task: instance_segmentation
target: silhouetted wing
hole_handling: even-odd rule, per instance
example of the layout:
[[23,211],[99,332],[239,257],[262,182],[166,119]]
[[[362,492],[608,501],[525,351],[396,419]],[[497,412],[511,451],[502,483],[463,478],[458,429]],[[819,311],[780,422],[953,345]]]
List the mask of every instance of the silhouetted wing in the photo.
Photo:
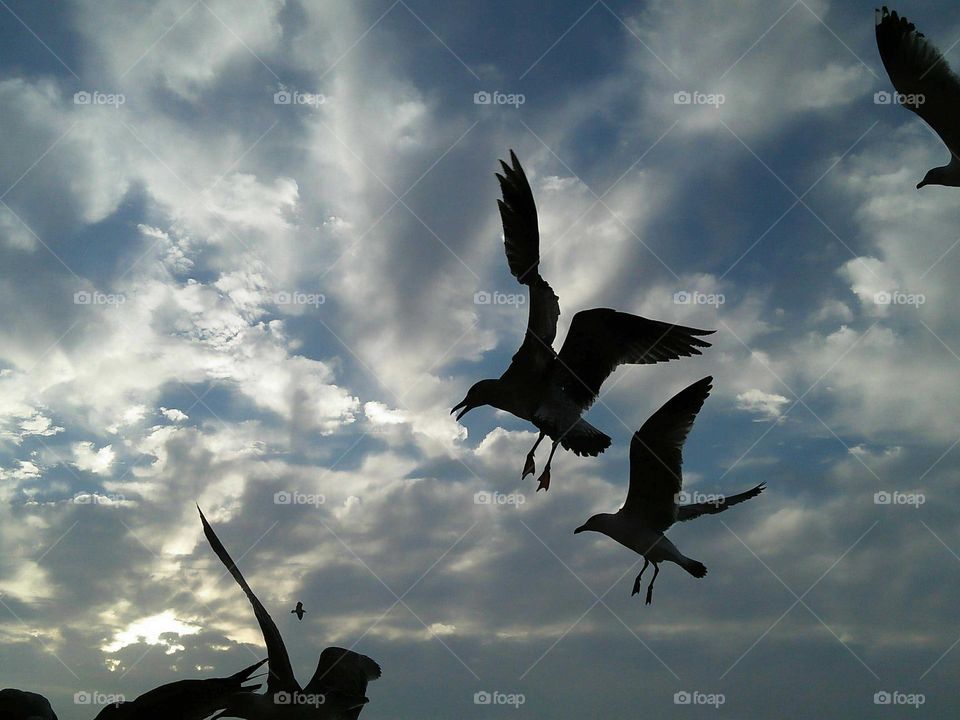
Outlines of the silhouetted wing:
[[515,154],[510,150],[511,166],[500,160],[503,173],[497,175],[503,197],[498,203],[503,227],[506,256],[512,275],[529,288],[529,305],[527,330],[521,346],[512,359],[510,375],[539,376],[555,356],[552,346],[556,336],[557,323],[560,313],[559,300],[551,287],[539,274],[539,236],[537,210],[531,189],[524,172]]
[[504,234],[505,249],[511,273],[523,284],[527,284],[538,275],[539,255],[539,235],[537,210],[531,189],[524,172],[514,152],[510,150],[511,166],[500,160],[503,174],[496,173],[504,199],[498,201]]
[[517,376],[530,381],[541,378],[547,368],[556,356],[552,346],[556,336],[557,324],[560,313],[559,301],[549,284],[538,275],[529,284],[530,307],[528,315],[528,326],[521,346],[513,356],[509,367],[504,374],[505,378],[517,379]]
[[732,506],[740,503],[757,496],[766,488],[765,482],[747,491],[732,496],[726,497],[714,503],[699,503],[680,506],[677,510],[677,521],[685,521],[690,520],[705,514],[714,514],[722,512]]
[[708,376],[682,390],[655,412],[633,436],[630,449],[630,476],[629,491],[622,510],[625,514],[642,518],[645,526],[662,531],[674,523],[676,516],[676,497],[682,486],[682,448],[697,415],[712,388],[712,377]]
[[710,347],[710,343],[699,338],[714,332],[656,321],[606,308],[579,311],[573,318],[569,331],[558,356],[559,360],[551,383],[561,386],[565,394],[584,411],[594,402],[604,381],[620,364],[649,364],[668,361],[681,357],[701,354],[699,348]]
[[912,98],[917,102],[903,104],[921,117],[941,138],[955,157],[960,153],[960,79],[954,74],[938,49],[916,30],[915,26],[895,11],[891,13],[884,7],[876,25],[876,36],[879,53],[892,83],[897,92]]
[[263,635],[268,654],[269,670],[267,682],[267,693],[271,695],[278,692],[300,692],[300,687],[295,678],[287,651],[277,627],[269,614],[247,583],[240,571],[198,507],[205,535],[214,551],[243,590],[254,610]]

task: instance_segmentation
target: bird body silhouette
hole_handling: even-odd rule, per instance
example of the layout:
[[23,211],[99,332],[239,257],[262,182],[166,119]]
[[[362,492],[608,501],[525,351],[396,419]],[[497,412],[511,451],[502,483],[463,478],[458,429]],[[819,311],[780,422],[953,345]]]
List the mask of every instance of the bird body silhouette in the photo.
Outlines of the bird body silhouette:
[[267,648],[269,669],[266,695],[248,694],[235,698],[225,714],[252,720],[313,718],[317,720],[356,720],[365,704],[369,701],[365,694],[368,682],[381,677],[381,669],[374,660],[351,650],[337,647],[328,647],[321,653],[315,673],[309,682],[302,688],[295,678],[288,654],[280,634],[272,618],[255,594],[198,507],[205,535],[214,551],[244,592],[254,610]]
[[765,488],[764,482],[745,492],[711,502],[679,505],[677,501],[682,485],[682,447],[696,417],[712,387],[712,377],[708,376],[682,390],[655,412],[633,436],[630,451],[630,475],[628,495],[622,508],[615,514],[603,513],[595,515],[573,532],[595,531],[604,534],[644,557],[644,565],[634,582],[632,595],[639,593],[642,575],[650,564],[654,564],[654,575],[647,589],[646,604],[651,604],[653,587],[661,563],[667,561],[675,563],[697,578],[705,577],[707,569],[703,563],[685,556],[663,533],[676,522],[693,519],[701,515],[721,512],[732,506],[760,494]]
[[954,74],[938,49],[904,17],[884,6],[876,15],[876,41],[881,59],[899,97],[897,104],[902,104],[920,117],[934,130],[950,151],[951,159],[947,165],[930,169],[916,188],[920,189],[926,185],[960,186],[960,79]]
[[539,235],[537,211],[531,188],[516,155],[510,150],[511,166],[500,160],[504,174],[497,174],[503,197],[498,203],[503,227],[506,256],[512,275],[528,288],[530,299],[527,330],[523,342],[500,379],[483,379],[472,386],[463,400],[452,409],[459,421],[469,410],[488,404],[534,424],[540,433],[527,457],[521,477],[535,473],[534,453],[545,435],[552,439],[551,451],[537,489],[549,490],[551,462],[558,445],[579,455],[597,456],[610,446],[611,438],[581,417],[598,397],[602,383],[620,364],[650,364],[700,354],[700,349],[711,345],[699,337],[714,332],[660,322],[606,308],[586,310],[575,313],[566,338],[559,352],[553,350],[560,310],[558,297],[539,273]]
[[295,609],[291,610],[290,612],[297,615],[298,620],[302,621],[303,616],[307,613],[303,608],[302,602],[298,601]]

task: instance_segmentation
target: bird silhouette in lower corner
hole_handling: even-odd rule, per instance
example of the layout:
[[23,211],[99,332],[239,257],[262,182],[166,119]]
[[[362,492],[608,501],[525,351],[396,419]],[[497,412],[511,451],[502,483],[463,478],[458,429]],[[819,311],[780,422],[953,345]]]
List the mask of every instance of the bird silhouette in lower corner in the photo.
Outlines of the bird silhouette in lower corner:
[[676,522],[690,520],[705,514],[714,514],[760,494],[765,488],[764,482],[749,490],[729,497],[718,496],[711,502],[678,505],[682,482],[682,447],[697,415],[712,388],[712,377],[708,376],[682,390],[654,413],[632,437],[630,452],[630,474],[628,495],[622,508],[615,514],[602,513],[593,516],[573,532],[595,531],[604,534],[644,557],[644,565],[634,582],[632,596],[639,593],[643,573],[652,562],[655,569],[646,593],[646,605],[651,604],[653,587],[661,562],[668,561],[678,564],[697,579],[706,576],[707,569],[705,565],[682,554],[663,533]]
[[317,720],[357,720],[363,708],[369,701],[365,694],[368,683],[381,677],[381,668],[372,658],[350,650],[338,647],[326,647],[321,654],[312,679],[304,687],[296,680],[288,653],[275,622],[249,585],[198,506],[204,534],[215,553],[246,595],[260,627],[267,650],[269,670],[265,695],[249,693],[236,696],[222,717],[236,717],[248,720],[300,720],[307,717]]
[[306,612],[303,608],[302,602],[298,601],[295,608],[289,612],[296,615],[301,622],[303,617]]

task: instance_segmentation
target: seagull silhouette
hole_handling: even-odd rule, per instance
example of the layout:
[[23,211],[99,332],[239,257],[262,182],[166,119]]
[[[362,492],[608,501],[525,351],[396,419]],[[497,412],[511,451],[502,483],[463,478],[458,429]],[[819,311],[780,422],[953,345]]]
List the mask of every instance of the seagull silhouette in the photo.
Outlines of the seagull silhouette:
[[253,694],[237,697],[225,714],[256,720],[271,718],[285,719],[314,718],[326,720],[356,720],[365,704],[369,701],[365,694],[368,682],[381,677],[381,669],[374,660],[351,650],[337,647],[328,647],[321,653],[317,668],[311,680],[301,688],[294,675],[288,654],[280,634],[272,618],[247,583],[240,571],[198,507],[205,535],[214,551],[244,592],[253,608],[263,635],[268,654],[269,670],[266,696]]
[[634,435],[631,442],[629,491],[623,507],[615,514],[602,513],[593,516],[573,532],[595,531],[604,534],[644,557],[645,562],[634,583],[632,595],[639,593],[642,574],[652,562],[655,569],[646,593],[646,605],[652,602],[653,585],[659,572],[659,563],[669,561],[678,564],[697,579],[706,576],[707,568],[700,562],[684,556],[663,533],[676,522],[690,520],[705,514],[714,514],[760,494],[765,488],[764,482],[745,492],[714,502],[678,505],[677,499],[682,483],[682,447],[696,417],[711,389],[712,377],[708,376],[682,390],[654,413]]
[[506,371],[497,379],[483,379],[472,386],[463,400],[451,410],[459,420],[470,410],[487,404],[535,424],[540,433],[527,457],[521,477],[535,473],[534,453],[545,435],[552,439],[551,451],[537,489],[549,490],[551,462],[558,445],[579,455],[596,456],[610,446],[610,438],[581,417],[597,398],[602,383],[621,364],[650,364],[695,355],[711,344],[698,337],[714,332],[660,322],[606,308],[576,312],[559,354],[553,348],[560,311],[558,297],[539,273],[539,235],[537,211],[531,188],[516,155],[510,150],[511,167],[501,160],[503,174],[497,174],[503,197],[499,204],[508,264],[514,277],[529,290],[530,304],[526,334]]
[[302,602],[298,601],[295,608],[289,612],[296,615],[301,622],[303,617],[306,612],[303,608]]
[[904,17],[884,7],[876,12],[876,38],[880,56],[892,83],[902,99],[899,103],[916,113],[934,130],[950,151],[951,159],[947,165],[929,170],[917,188],[929,185],[960,186],[960,79],[954,74],[938,49]]
[[109,705],[103,708],[94,720],[167,720],[172,717],[181,720],[203,720],[213,714],[230,706],[238,694],[251,693],[260,689],[260,685],[243,687],[243,683],[251,679],[252,673],[268,660],[264,659],[228,677],[219,678],[183,680],[163,685],[138,696],[135,700]]

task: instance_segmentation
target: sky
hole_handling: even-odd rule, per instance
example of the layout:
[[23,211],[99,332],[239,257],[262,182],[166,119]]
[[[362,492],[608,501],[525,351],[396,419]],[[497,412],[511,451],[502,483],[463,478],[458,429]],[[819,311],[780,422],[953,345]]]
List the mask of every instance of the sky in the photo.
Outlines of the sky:
[[[958,190],[914,185],[949,154],[921,120],[877,94],[892,90],[875,49],[873,4],[816,1],[642,2],[201,0],[0,2],[0,572],[0,684],[45,694],[62,720],[91,719],[110,695],[132,698],[166,681],[231,674],[266,655],[252,609],[202,537],[198,503],[278,624],[302,683],[326,645],[353,647],[381,663],[363,718],[784,717],[956,716],[960,631],[951,603],[960,590],[960,449],[960,319],[955,311],[960,258]],[[523,336],[526,298],[505,265],[494,173],[511,148],[522,161],[539,207],[542,273],[561,298],[560,342],[576,310],[600,306],[717,331],[702,357],[615,371],[587,418],[614,439],[599,459],[558,453],[548,494],[520,476],[533,427],[488,407],[455,421],[448,413],[475,380],[500,375]],[[685,447],[685,490],[730,495],[766,481],[766,493],[725,513],[672,528],[669,538],[710,570],[700,581],[667,563],[649,608],[629,593],[641,559],[602,535],[572,533],[590,514],[615,511],[625,498],[630,434],[676,391],[709,374],[716,380]],[[960,68],[960,17],[947,2],[918,2],[900,8]],[[299,599],[308,613],[300,623],[289,612]]]

